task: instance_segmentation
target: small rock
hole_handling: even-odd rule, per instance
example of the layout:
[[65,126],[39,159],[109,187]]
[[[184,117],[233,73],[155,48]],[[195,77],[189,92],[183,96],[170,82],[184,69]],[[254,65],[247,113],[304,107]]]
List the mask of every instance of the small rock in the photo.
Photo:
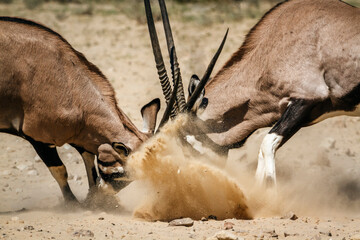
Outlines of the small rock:
[[25,225],[24,230],[30,230],[28,231],[34,230],[34,227],[30,225],[27,226],[26,227]]
[[17,165],[16,168],[21,171],[27,170],[29,167],[30,166],[23,164],[19,164],[21,165]]
[[208,219],[204,217],[203,218],[202,216],[201,221],[208,221]]
[[169,226],[182,226],[189,227],[193,226],[194,222],[191,218],[181,218],[183,219],[178,219],[174,220],[169,223]]
[[332,234],[330,231],[326,232],[328,231],[324,232],[318,232],[323,235],[330,236],[331,238]]
[[19,217],[15,217],[17,216],[13,217],[12,216],[11,221],[18,221],[19,219]]
[[298,219],[298,218],[296,214],[292,212],[290,212],[288,213],[282,217],[280,218],[283,219],[287,219],[294,220]]
[[294,236],[298,236],[300,234],[296,233],[292,234],[293,233],[288,233],[284,232],[284,237]]
[[215,235],[210,238],[206,239],[209,240],[244,240],[244,239],[239,237],[232,233],[228,231],[222,230],[222,231],[215,233]]
[[97,219],[99,220],[104,220],[104,217],[100,217],[100,218]]
[[38,174],[38,173],[34,168],[33,170],[29,170],[27,173],[27,175],[32,176],[37,176]]
[[264,231],[264,233],[269,234],[270,234],[270,236],[274,238],[278,238],[278,234],[274,231],[276,230],[269,230],[271,231],[267,230],[269,231]]
[[88,230],[81,229],[83,230],[75,231],[73,234],[74,237],[94,237],[94,233],[92,231]]
[[224,228],[225,230],[229,230],[233,229],[233,228],[235,224],[231,222],[225,222],[224,224]]

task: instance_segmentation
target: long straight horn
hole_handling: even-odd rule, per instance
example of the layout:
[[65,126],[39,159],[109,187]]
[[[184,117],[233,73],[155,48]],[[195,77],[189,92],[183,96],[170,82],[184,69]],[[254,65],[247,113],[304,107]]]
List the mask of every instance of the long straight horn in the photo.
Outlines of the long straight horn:
[[222,50],[226,40],[229,30],[228,28],[226,32],[226,33],[221,43],[221,44],[216,53],[212,59],[203,77],[194,91],[190,98],[186,104],[185,109],[185,111],[190,111],[198,98],[210,77],[211,74],[217,60]]
[[183,84],[182,81],[181,74],[177,57],[173,38],[170,24],[167,12],[166,5],[164,0],[159,0],[159,3],[161,11],[163,21],[164,29],[166,37],[169,54],[169,55],[173,54],[174,63],[172,66],[172,68],[173,82],[175,86],[175,81],[179,78],[179,84],[177,92],[177,106],[180,112],[184,110],[186,102],[184,94]]
[[[166,69],[164,63],[160,47],[158,39],[154,22],[151,9],[150,1],[148,0],[144,0],[145,9],[150,37],[154,56],[159,77],[162,88],[163,93],[165,97],[166,102],[168,105],[171,97],[171,86],[168,77]],[[176,112],[172,111],[171,117],[175,116]]]

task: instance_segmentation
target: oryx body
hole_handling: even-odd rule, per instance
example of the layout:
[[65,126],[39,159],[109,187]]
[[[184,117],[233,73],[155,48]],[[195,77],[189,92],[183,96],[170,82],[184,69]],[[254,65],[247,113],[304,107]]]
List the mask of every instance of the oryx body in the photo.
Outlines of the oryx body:
[[291,0],[280,4],[268,12],[248,34],[244,43],[213,79],[208,83],[205,89],[205,97],[208,101],[207,107],[198,116],[207,126],[207,135],[217,144],[228,149],[241,143],[256,129],[273,126],[268,135],[264,138],[259,155],[258,166],[256,173],[258,180],[262,181],[266,178],[276,183],[275,164],[275,151],[302,127],[316,123],[329,117],[342,114],[353,115],[360,115],[357,106],[360,102],[360,10],[338,0]]
[[[70,44],[57,33],[37,23],[18,18],[0,17],[0,131],[23,137],[31,143],[52,174],[59,184],[66,200],[76,200],[68,185],[66,169],[59,157],[55,147],[68,143],[75,147],[82,155],[87,171],[90,188],[94,186],[98,175],[110,182],[113,176],[125,176],[123,167],[126,160],[126,156],[148,138],[146,134],[140,132],[122,111],[118,108],[113,88],[97,67],[86,60],[84,56],[72,48]],[[98,156],[99,170],[94,167],[94,156]],[[125,183],[119,182],[114,187],[122,187]],[[156,105],[159,101],[153,101],[148,107]],[[143,112],[147,113],[144,107]]]
[[[185,131],[186,135],[192,135],[204,144],[226,155],[229,149],[240,147],[256,129],[274,126],[264,139],[260,150],[256,175],[260,182],[267,180],[276,183],[275,162],[275,151],[301,128],[318,122],[324,119],[341,114],[354,115],[358,116],[360,112],[357,106],[360,102],[360,10],[339,0],[288,0],[271,9],[249,32],[243,44],[224,66],[205,86],[205,94],[199,98],[201,87],[196,87],[186,109],[195,111],[195,119]],[[195,78],[188,89],[193,89],[194,83],[201,85]],[[194,138],[186,137],[194,143]],[[198,106],[193,107],[196,99]]]

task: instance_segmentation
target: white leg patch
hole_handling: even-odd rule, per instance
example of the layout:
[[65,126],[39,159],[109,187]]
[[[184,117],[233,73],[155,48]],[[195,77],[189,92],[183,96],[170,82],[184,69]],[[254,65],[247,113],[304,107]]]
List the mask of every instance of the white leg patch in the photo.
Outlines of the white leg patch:
[[193,148],[202,154],[205,154],[206,152],[204,148],[203,147],[201,142],[197,140],[196,139],[193,135],[187,135],[186,138],[187,142],[192,145]]
[[267,134],[264,138],[260,149],[258,161],[258,167],[256,173],[256,179],[262,184],[265,179],[270,178],[273,182],[275,184],[276,184],[276,180],[275,157],[275,153],[279,146],[283,138],[283,136],[281,136],[275,133],[270,133],[272,134]]

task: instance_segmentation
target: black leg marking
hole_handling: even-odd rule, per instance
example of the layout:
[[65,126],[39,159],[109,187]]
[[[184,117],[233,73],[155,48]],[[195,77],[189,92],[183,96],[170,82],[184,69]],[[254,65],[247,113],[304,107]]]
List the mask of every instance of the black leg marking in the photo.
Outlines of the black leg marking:
[[37,153],[46,165],[53,176],[59,185],[60,187],[65,200],[68,202],[71,201],[77,201],[76,197],[73,194],[69,186],[67,181],[67,177],[68,177],[66,169],[58,155],[56,148],[51,148],[46,144],[36,141],[29,137],[25,137],[32,145],[36,151]]
[[278,135],[283,136],[283,139],[279,147],[280,147],[296,133],[301,127],[305,126],[309,123],[310,119],[310,114],[316,103],[300,99],[291,100],[291,104],[287,108],[281,117],[276,123],[269,133],[275,133]]
[[88,179],[89,189],[93,188],[96,185],[97,173],[94,165],[95,155],[84,150],[83,148],[79,147],[73,145],[74,148],[79,152],[82,157],[83,161],[85,165],[86,170]]

